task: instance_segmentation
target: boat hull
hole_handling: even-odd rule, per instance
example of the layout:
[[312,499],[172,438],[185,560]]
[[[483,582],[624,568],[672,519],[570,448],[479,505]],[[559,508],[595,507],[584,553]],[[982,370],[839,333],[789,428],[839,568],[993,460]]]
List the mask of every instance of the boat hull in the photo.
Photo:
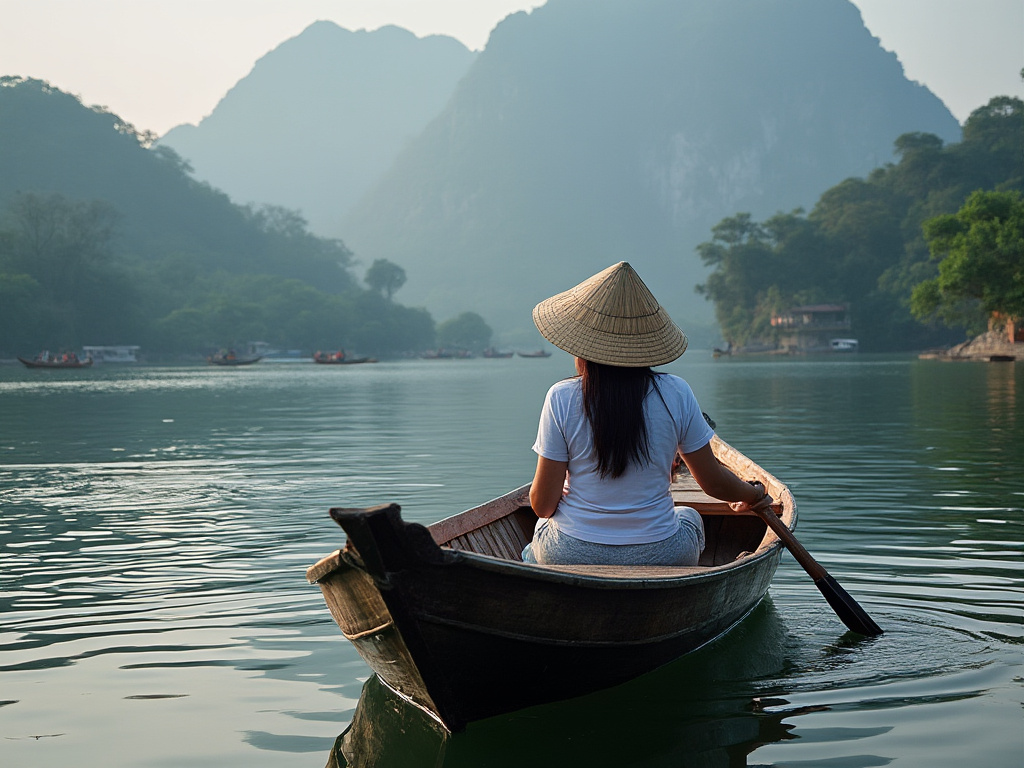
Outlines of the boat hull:
[[245,358],[208,358],[208,363],[212,365],[224,367],[235,367],[251,365],[259,362],[263,357],[258,355],[257,357]]
[[[456,731],[469,722],[534,705],[570,698],[628,681],[674,660],[721,636],[750,612],[765,595],[778,563],[777,552],[730,578],[698,579],[669,587],[639,591],[630,586],[612,590],[600,581],[568,583],[522,583],[520,578],[469,568],[457,584],[449,577],[442,586],[460,590],[459,616],[443,605],[420,606],[393,622],[415,635],[415,644],[430,651],[430,665],[419,664],[424,690],[408,687],[409,682],[393,674],[397,661],[412,653],[406,647],[379,653],[376,638],[367,637],[356,645],[362,656],[388,685],[437,713],[444,723]],[[512,599],[495,600],[494,595],[510,595]],[[539,616],[548,616],[549,622],[537,622]]]
[[70,369],[85,368],[92,366],[93,362],[91,358],[74,362],[40,361],[18,357],[19,361],[28,368]]
[[377,358],[367,357],[344,359],[340,359],[320,358],[314,357],[313,359],[316,364],[325,365],[338,365],[338,366],[374,363],[378,362]]

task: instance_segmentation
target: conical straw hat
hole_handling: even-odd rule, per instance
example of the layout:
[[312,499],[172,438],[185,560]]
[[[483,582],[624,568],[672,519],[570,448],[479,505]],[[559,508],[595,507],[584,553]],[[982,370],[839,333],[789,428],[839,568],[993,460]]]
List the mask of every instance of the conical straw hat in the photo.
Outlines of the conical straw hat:
[[592,362],[625,367],[647,367],[668,363],[682,355],[688,344],[686,336],[674,323],[627,261],[620,262],[591,277],[573,288],[541,302],[533,309],[533,319],[540,333],[555,346],[575,356]]

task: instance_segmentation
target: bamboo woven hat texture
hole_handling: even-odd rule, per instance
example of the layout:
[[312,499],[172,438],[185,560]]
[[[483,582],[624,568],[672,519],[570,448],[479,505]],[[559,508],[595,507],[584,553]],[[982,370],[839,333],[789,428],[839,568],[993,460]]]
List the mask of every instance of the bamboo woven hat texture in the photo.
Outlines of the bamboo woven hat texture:
[[571,289],[541,302],[533,309],[533,319],[540,333],[555,346],[575,356],[592,362],[625,367],[644,367],[660,365],[676,360],[685,351],[688,341],[682,330],[677,327],[629,263],[622,261],[600,272]]

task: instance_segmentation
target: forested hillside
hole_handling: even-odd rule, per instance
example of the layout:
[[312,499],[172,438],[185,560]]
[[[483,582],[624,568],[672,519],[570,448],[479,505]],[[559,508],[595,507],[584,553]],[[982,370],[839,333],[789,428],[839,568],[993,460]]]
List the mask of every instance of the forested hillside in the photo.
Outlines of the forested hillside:
[[713,301],[724,338],[735,347],[771,344],[778,338],[770,317],[794,306],[825,303],[849,303],[854,334],[860,339],[862,349],[872,351],[920,349],[964,340],[966,331],[983,331],[986,317],[979,308],[965,320],[966,326],[955,330],[920,324],[910,316],[910,298],[914,287],[938,274],[921,226],[938,215],[955,213],[974,190],[1024,191],[1024,101],[1000,96],[973,113],[964,125],[962,142],[945,145],[939,137],[925,133],[904,134],[895,143],[900,161],[886,165],[861,178],[850,178],[824,192],[808,215],[801,211],[778,214],[760,222],[745,212],[721,220],[712,230],[713,238],[697,248],[704,262],[713,270],[701,290]]
[[40,80],[0,77],[0,355],[24,354],[45,347],[77,348],[84,344],[141,344],[150,352],[198,353],[201,349],[256,340],[301,348],[351,346],[378,353],[429,346],[433,340],[433,321],[425,312],[406,309],[376,293],[363,290],[351,272],[355,258],[341,241],[312,236],[299,214],[277,207],[237,207],[222,193],[190,177],[187,165],[169,148],[147,149],[154,137],[141,133],[105,109],[85,107],[78,99]]
[[720,0],[711,4],[668,0],[551,0],[541,7],[501,21],[441,115],[406,149],[380,184],[356,207],[343,229],[346,242],[368,258],[384,257],[406,268],[410,281],[406,297],[449,312],[464,309],[482,312],[495,327],[533,333],[529,313],[535,302],[621,259],[629,259],[687,330],[713,325],[710,308],[692,292],[707,274],[693,250],[718,220],[738,210],[760,217],[814,203],[824,189],[893,160],[894,139],[907,132],[932,132],[948,143],[960,140],[960,126],[939,100],[923,86],[907,80],[895,55],[884,50],[864,26],[856,7],[846,0]]

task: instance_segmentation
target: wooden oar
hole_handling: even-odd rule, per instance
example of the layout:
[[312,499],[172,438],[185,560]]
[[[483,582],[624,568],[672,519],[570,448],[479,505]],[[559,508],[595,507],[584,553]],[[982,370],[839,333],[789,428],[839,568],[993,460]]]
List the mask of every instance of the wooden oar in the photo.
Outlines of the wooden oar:
[[881,635],[883,631],[862,608],[806,550],[788,527],[770,507],[752,509],[773,531],[807,573],[840,619],[851,630],[866,636]]

